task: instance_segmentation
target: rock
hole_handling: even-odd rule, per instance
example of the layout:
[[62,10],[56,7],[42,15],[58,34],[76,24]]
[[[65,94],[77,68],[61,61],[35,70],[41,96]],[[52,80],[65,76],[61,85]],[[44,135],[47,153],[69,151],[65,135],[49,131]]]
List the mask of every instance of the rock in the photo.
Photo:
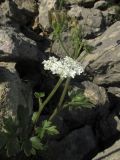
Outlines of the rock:
[[107,1],[103,0],[99,1],[94,4],[94,8],[97,9],[103,10],[107,8],[108,4]]
[[[64,45],[68,52],[71,54],[73,53],[73,49],[72,44],[70,38],[70,34],[67,32],[63,32],[61,38],[64,43]],[[65,57],[66,53],[62,47],[61,46],[61,45],[58,40],[55,40],[53,44],[52,45],[52,52],[58,56],[61,57]]]
[[82,8],[77,5],[76,5],[72,6],[72,8],[67,12],[69,13],[67,13],[69,17],[73,18],[82,19]]
[[96,156],[91,160],[119,160],[120,158],[120,140],[117,140],[112,146],[97,154],[97,156]]
[[110,93],[114,95],[119,98],[120,98],[120,88],[118,87],[109,87],[108,89],[108,93]]
[[88,8],[92,8],[95,2],[95,0],[68,0],[64,3],[72,5],[75,4],[79,4],[83,6]]
[[0,123],[1,127],[3,125],[2,122],[4,117],[10,117],[8,116],[16,117],[16,115],[17,109],[19,105],[23,105],[24,107],[28,107],[29,109],[29,110],[28,114],[31,115],[32,111],[33,104],[32,99],[32,91],[31,87],[27,84],[22,83],[22,82],[19,77],[15,69],[15,64],[13,63],[7,63],[1,62],[3,63],[0,63],[0,98]]
[[98,86],[95,84],[91,82],[87,81],[83,82],[82,81],[82,85],[85,87],[84,94],[88,99],[89,97],[90,102],[91,102],[96,106],[102,106],[108,108],[109,106],[109,102],[106,91],[103,87]]
[[56,6],[57,0],[41,0],[41,2],[39,8],[39,17],[38,15],[39,20],[39,24],[45,29],[49,29],[50,28],[49,17],[49,12],[54,9],[56,8]]
[[[82,126],[87,124],[91,124],[90,125],[94,123],[94,121],[97,117],[101,117],[101,119],[105,117],[109,114],[109,102],[107,94],[104,88],[102,87],[100,87],[93,83],[88,81],[84,81],[86,82],[82,82],[82,86],[84,87],[84,94],[89,100],[89,101],[93,104],[85,107],[74,107],[71,109],[67,109],[62,112],[62,115],[65,123],[69,126],[70,130],[74,128]],[[78,89],[77,87],[76,89]],[[74,88],[75,90],[75,87]]]
[[81,2],[84,7],[92,8],[95,2],[95,0],[82,0],[82,2]]
[[[107,146],[112,144],[113,142],[114,141],[118,139],[120,135],[120,121],[119,116],[115,113],[111,113],[113,114],[110,114],[106,117],[104,119],[100,119],[100,117],[98,121],[96,121],[96,126],[94,126],[96,131],[96,136],[99,140],[103,146]],[[116,110],[116,112],[120,112],[118,111]]]
[[98,10],[93,8],[89,9],[81,7],[76,6],[78,5],[73,5],[71,9],[68,12],[68,16],[72,17],[70,18],[75,18],[75,17],[79,19],[79,23],[80,27],[82,26],[84,34],[85,37],[90,38],[96,37],[98,35],[102,32],[104,27],[105,27],[104,19],[101,11]]
[[21,24],[19,25],[24,25],[29,22],[27,21],[30,20],[26,15],[23,10],[18,9],[17,5],[11,0],[5,0],[5,2],[3,2],[0,6],[0,21],[1,19],[0,24],[3,25],[12,23],[10,24],[13,25],[15,28],[16,23]]
[[7,56],[11,55],[12,57],[12,55],[18,57],[23,60],[38,60],[40,55],[39,56],[40,50],[39,52],[35,41],[32,40],[26,37],[21,33],[17,32],[16,31],[14,28],[10,27],[1,27],[0,30],[0,50],[4,52],[8,52],[6,53],[8,54],[4,53],[3,55]]
[[95,48],[91,55],[90,53],[85,57],[84,62],[87,64],[85,65],[89,64],[91,74],[94,75],[94,83],[98,84],[99,85],[105,85],[109,86],[110,85],[114,85],[114,86],[120,83],[120,72],[119,67],[120,69],[120,62],[119,64],[120,58],[120,37],[120,23],[119,21],[115,23],[110,27],[108,28],[104,34],[95,39],[91,41],[89,41]]
[[70,4],[71,5],[75,4],[82,3],[83,0],[69,0],[65,1],[66,4]]
[[[83,29],[82,33],[83,32],[84,33],[84,37],[89,38],[91,38],[98,35],[102,31],[103,27],[103,18],[101,13],[102,12],[96,9],[86,9],[81,7],[75,6],[73,6],[69,12],[68,10],[68,15],[74,18],[75,17],[79,18],[81,19],[82,16],[82,19],[83,20],[79,20],[79,25],[81,29],[81,25]],[[68,32],[63,32],[61,37],[65,47],[68,52],[68,53],[72,54],[73,52],[73,47],[71,46],[73,46],[70,39],[70,33]],[[65,52],[58,41],[57,40],[55,41],[54,42],[52,46],[52,52],[61,57],[65,56]]]
[[61,140],[60,141],[56,141],[50,142],[48,149],[47,153],[46,151],[47,156],[48,157],[44,159],[50,158],[48,159],[51,160],[82,160],[91,152],[97,147],[96,141],[92,130],[90,126],[86,126],[84,127],[76,130],[71,132],[71,133]]
[[82,11],[83,21],[80,21],[80,25],[83,25],[83,31],[87,38],[91,38],[95,37],[101,33],[105,27],[105,25],[103,17],[102,12],[101,12],[98,10],[93,8],[91,9],[83,9]]
[[111,25],[117,21],[119,21],[120,19],[120,15],[119,17],[120,13],[119,15],[120,11],[120,7],[118,5],[114,5],[110,7],[106,10],[104,11],[102,11],[102,12],[105,19],[106,26],[110,26]]
[[29,12],[34,13],[38,12],[37,11],[37,4],[35,0],[28,0],[30,1],[26,0],[13,0],[17,5],[19,9],[24,9]]

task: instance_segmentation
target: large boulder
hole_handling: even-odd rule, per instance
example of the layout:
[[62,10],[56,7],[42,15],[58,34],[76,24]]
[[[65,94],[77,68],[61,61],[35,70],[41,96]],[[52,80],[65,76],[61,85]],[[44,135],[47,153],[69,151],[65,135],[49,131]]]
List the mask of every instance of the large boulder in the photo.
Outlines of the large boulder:
[[91,154],[89,153],[94,151],[97,146],[96,140],[91,127],[90,126],[86,126],[80,129],[75,130],[70,133],[64,138],[63,139],[58,141],[54,141],[50,142],[48,146],[49,146],[48,151],[46,153],[47,156],[46,156],[45,160],[49,159],[50,160],[83,160],[85,158],[89,158],[89,156],[87,155]]
[[14,28],[10,27],[1,27],[0,30],[0,50],[3,51],[3,55],[1,56],[15,56],[20,59],[25,60],[38,60],[40,55],[40,51],[38,50],[36,42],[26,37],[25,36],[25,35],[15,30]]
[[91,75],[94,75],[94,83],[95,83],[99,85],[104,85],[109,86],[114,85],[114,86],[120,83],[120,45],[120,23],[119,21],[115,23],[110,27],[102,35],[95,39],[90,41],[90,45],[91,43],[94,47],[95,48],[91,55],[90,53],[85,57],[84,62],[87,65],[85,66],[89,66],[89,72],[91,72]]
[[30,85],[23,83],[20,79],[17,72],[16,72],[15,68],[15,64],[13,63],[6,63],[2,62],[1,64],[0,62],[0,124],[2,127],[3,118],[6,117],[13,116],[11,117],[16,117],[16,113],[19,105],[23,105],[24,107],[28,107],[29,111],[28,114],[31,115],[32,111],[33,104],[32,99],[32,90],[30,86]]

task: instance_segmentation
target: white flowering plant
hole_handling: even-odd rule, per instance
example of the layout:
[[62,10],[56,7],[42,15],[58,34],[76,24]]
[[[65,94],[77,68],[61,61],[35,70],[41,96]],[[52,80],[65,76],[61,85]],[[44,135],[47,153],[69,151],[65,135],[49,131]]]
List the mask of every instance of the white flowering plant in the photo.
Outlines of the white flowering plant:
[[[53,32],[54,38],[56,38],[65,52],[65,54],[64,58],[57,58],[53,56],[49,57],[48,60],[43,60],[42,64],[43,64],[45,70],[49,71],[54,75],[58,76],[59,78],[58,82],[56,84],[53,89],[47,97],[45,99],[45,93],[41,92],[40,93],[36,92],[35,96],[38,100],[38,111],[33,113],[32,118],[28,116],[28,112],[24,106],[19,106],[17,118],[18,119],[14,120],[10,117],[6,119],[5,120],[4,127],[3,125],[4,131],[0,131],[0,150],[4,147],[7,151],[7,155],[10,156],[14,156],[18,154],[18,153],[22,151],[24,152],[26,156],[35,155],[40,150],[44,150],[45,146],[46,145],[43,145],[44,138],[48,135],[54,135],[59,134],[57,127],[53,124],[53,120],[57,114],[63,110],[64,108],[73,106],[82,107],[89,106],[89,102],[82,92],[79,91],[71,92],[72,94],[69,95],[69,90],[71,79],[73,79],[77,76],[79,76],[84,73],[84,68],[80,62],[78,62],[79,57],[82,51],[84,50],[88,51],[88,46],[84,40],[83,42],[83,38],[80,33],[81,33],[77,25],[76,27],[71,29],[71,38],[73,49],[73,53],[69,53],[66,48],[64,43],[62,40],[61,35],[65,28],[66,30],[66,24],[65,18],[63,13],[61,18],[59,13],[58,12],[54,12],[54,21],[51,22],[53,28]],[[42,121],[39,126],[39,120],[42,113],[46,106],[53,97],[54,96],[56,92],[63,83],[64,83],[63,91],[62,92],[59,100],[51,115],[47,119]],[[65,98],[67,94],[69,96],[69,100],[65,101]],[[61,5],[63,2],[62,0]]]
[[[83,39],[83,36],[81,36],[82,32],[80,34],[78,26],[75,27],[71,29],[71,37],[73,49],[73,53],[72,54],[68,53],[67,49],[61,37],[62,32],[66,29],[66,24],[64,24],[64,14],[62,14],[62,19],[58,13],[59,12],[54,12],[54,18],[53,22],[51,22],[53,29],[53,36],[58,40],[59,40],[61,46],[65,52],[65,54],[64,58],[59,58],[54,56],[50,56],[47,60],[43,60],[42,65],[43,63],[44,69],[45,70],[52,72],[50,73],[59,77],[59,79],[55,86],[46,99],[43,102],[43,97],[45,98],[45,94],[43,93],[35,93],[36,98],[38,99],[39,107],[38,111],[34,113],[32,119],[34,125],[35,127],[44,109],[48,103],[52,98],[61,85],[64,83],[64,85],[63,90],[58,103],[54,109],[52,113],[45,122],[46,123],[42,123],[42,128],[41,126],[37,128],[37,130],[38,140],[41,136],[41,132],[42,133],[42,137],[44,137],[44,134],[48,133],[52,135],[58,134],[59,133],[56,127],[52,123],[52,122],[56,115],[64,109],[64,108],[73,106],[82,107],[88,107],[90,103],[89,102],[89,101],[84,95],[81,91],[73,92],[70,96],[69,100],[65,101],[65,98],[67,94],[69,97],[69,90],[71,79],[73,79],[77,76],[79,76],[84,73],[84,68],[81,63],[81,62],[78,61],[80,55],[83,50],[88,51],[89,51],[89,47]],[[50,127],[46,128],[47,124]],[[52,20],[52,18],[49,19]]]
[[[44,66],[44,70],[46,70],[50,71],[53,75],[57,75],[59,78],[59,79],[56,85],[53,90],[43,103],[40,105],[42,106],[39,113],[38,111],[38,117],[40,116],[41,112],[46,105],[50,100],[56,92],[61,84],[64,82],[65,82],[64,88],[57,107],[55,109],[53,113],[50,117],[49,119],[52,120],[57,113],[62,110],[63,103],[69,87],[71,79],[74,79],[77,75],[79,76],[84,72],[84,68],[81,63],[78,59],[80,60],[80,58],[79,58],[83,50],[84,51],[86,52],[85,56],[88,52],[92,51],[93,48],[87,44],[84,38],[84,33],[81,27],[79,27],[77,20],[75,20],[72,22],[70,22],[74,25],[70,26],[67,18],[65,17],[67,16],[65,12],[60,10],[52,10],[49,14],[49,19],[51,26],[53,30],[52,34],[53,36],[53,40],[57,40],[59,42],[65,53],[64,58],[57,58],[53,56],[49,57],[49,59],[48,60],[44,60],[42,63]],[[73,49],[73,53],[69,53],[67,48],[66,47],[66,46],[62,39],[62,33],[65,31],[70,32],[70,37],[69,37],[71,41]],[[82,99],[84,102],[82,103],[87,102],[83,100],[84,99]],[[84,55],[81,59],[81,61],[83,57],[84,59]],[[61,5],[63,2],[62,0]]]

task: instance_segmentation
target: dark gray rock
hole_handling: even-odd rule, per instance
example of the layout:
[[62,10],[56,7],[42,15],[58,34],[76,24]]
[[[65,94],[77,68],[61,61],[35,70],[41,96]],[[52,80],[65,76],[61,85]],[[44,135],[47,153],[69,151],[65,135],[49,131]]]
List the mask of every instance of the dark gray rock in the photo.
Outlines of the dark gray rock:
[[86,126],[84,127],[76,130],[71,132],[71,133],[61,140],[57,142],[57,141],[50,142],[49,145],[48,151],[46,152],[47,156],[45,159],[54,160],[83,160],[84,158],[85,157],[97,147],[96,139],[95,138],[92,130],[90,126]]
[[[107,145],[111,145],[113,142],[114,141],[118,139],[120,135],[120,120],[118,115],[114,113],[110,114],[105,118],[103,119],[98,119],[100,120],[96,121],[96,125],[95,129],[96,131],[96,135],[101,143],[102,144]],[[117,112],[119,112],[118,110]]]
[[29,107],[29,111],[28,114],[31,115],[32,111],[33,104],[32,95],[32,91],[31,86],[26,83],[25,85],[20,79],[17,72],[16,72],[15,68],[15,64],[13,63],[6,63],[2,62],[1,64],[0,62],[0,123],[1,127],[3,125],[2,122],[4,117],[7,117],[12,116],[13,118],[16,117],[16,113],[19,105],[23,105],[25,107]]

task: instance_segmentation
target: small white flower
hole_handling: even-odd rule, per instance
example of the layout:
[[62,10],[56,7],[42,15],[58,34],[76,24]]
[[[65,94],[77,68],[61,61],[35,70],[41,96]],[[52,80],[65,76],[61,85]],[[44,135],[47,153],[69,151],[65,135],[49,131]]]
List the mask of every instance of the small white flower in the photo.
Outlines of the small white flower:
[[58,60],[58,59],[54,57],[50,57],[48,60],[44,60],[42,63],[44,64],[44,69],[46,70],[50,70],[53,74],[57,74],[63,79],[68,77],[72,77],[73,79],[76,75],[80,75],[84,70],[80,63],[67,56],[63,59]]

